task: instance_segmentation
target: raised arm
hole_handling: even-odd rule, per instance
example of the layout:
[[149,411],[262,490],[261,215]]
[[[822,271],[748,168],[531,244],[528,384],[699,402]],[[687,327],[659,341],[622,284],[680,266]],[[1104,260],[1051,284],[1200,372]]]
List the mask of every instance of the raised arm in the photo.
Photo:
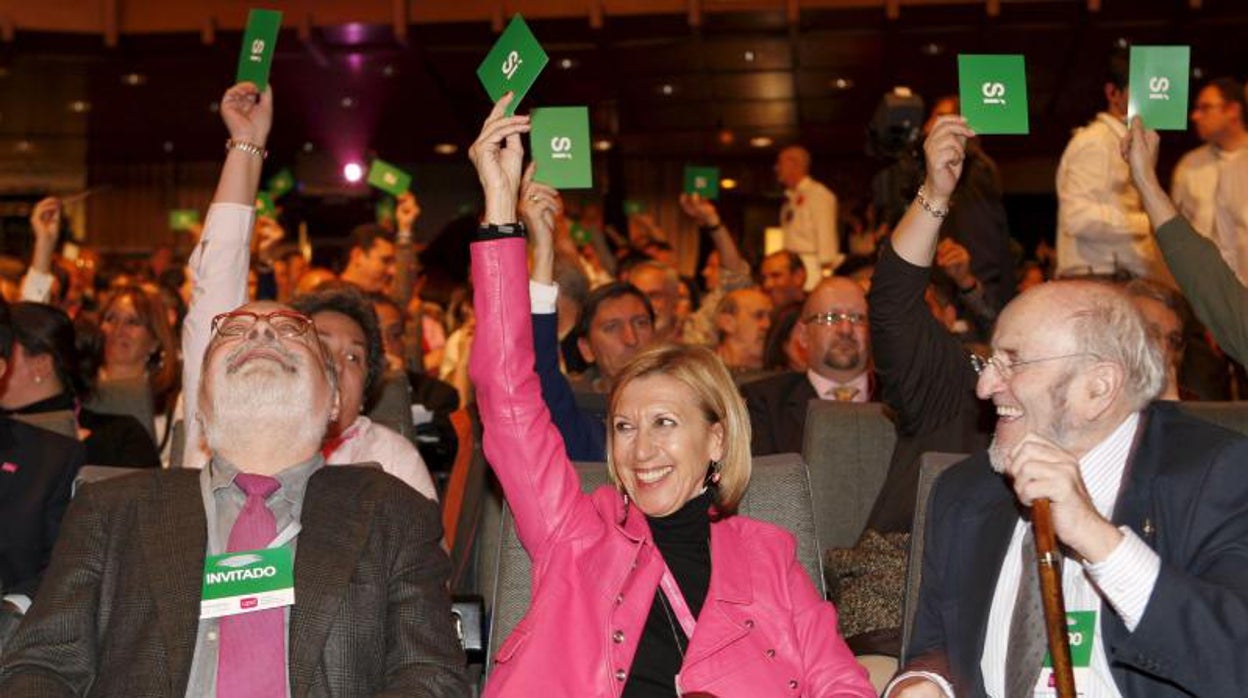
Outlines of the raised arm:
[[202,467],[208,456],[201,447],[198,415],[198,392],[202,360],[211,334],[211,320],[215,315],[235,309],[247,301],[247,276],[250,256],[249,243],[254,220],[254,206],[272,119],[272,87],[261,94],[252,83],[240,83],[227,90],[220,104],[220,113],[229,133],[230,144],[202,235],[187,265],[194,284],[182,335],[183,377],[183,417],[186,436],[182,467]]
[[542,398],[534,362],[525,241],[517,223],[517,193],[520,185],[523,150],[520,135],[530,129],[528,116],[505,117],[503,111],[512,98],[509,93],[496,104],[469,153],[481,181],[486,203],[484,224],[471,248],[477,346],[471,355],[470,369],[484,430],[483,451],[501,483],[514,513],[518,535],[531,557],[540,558],[578,507],[592,506],[581,493],[577,477]]
[[55,278],[51,273],[52,259],[62,220],[60,200],[54,197],[47,197],[38,202],[32,211],[30,220],[34,241],[34,246],[31,264],[21,282],[21,300],[48,304],[51,297],[52,286]]
[[1158,181],[1155,173],[1158,145],[1157,133],[1143,130],[1138,118],[1133,120],[1123,146],[1133,181],[1140,193],[1144,207],[1155,230],[1159,247],[1174,277],[1200,319],[1209,328],[1220,345],[1239,362],[1248,362],[1248,292],[1225,261],[1215,243],[1195,231],[1188,220],[1182,217]]

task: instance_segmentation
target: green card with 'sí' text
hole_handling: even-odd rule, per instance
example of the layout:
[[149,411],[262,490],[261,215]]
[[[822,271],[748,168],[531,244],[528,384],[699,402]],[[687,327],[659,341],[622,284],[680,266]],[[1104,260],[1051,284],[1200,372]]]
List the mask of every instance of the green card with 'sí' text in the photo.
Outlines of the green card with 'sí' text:
[[584,189],[592,187],[592,164],[588,107],[554,107],[536,109],[531,112],[531,148],[533,160],[537,163],[535,181],[560,189]]
[[252,9],[249,14],[240,54],[236,82],[252,81],[262,93],[267,86],[278,35],[281,27],[282,13],[278,11],[259,9]]
[[1186,130],[1188,121],[1190,46],[1132,46],[1130,52],[1130,67],[1128,105],[1128,119],[1139,116],[1145,127],[1157,130]]
[[378,224],[383,226],[394,225],[396,221],[396,200],[390,196],[385,196],[375,204],[375,217]]
[[958,55],[960,109],[969,126],[978,134],[1028,134],[1029,121],[1025,61],[1023,55]]
[[699,194],[703,199],[712,200],[718,199],[719,187],[719,168],[687,165],[684,170],[684,184],[683,191],[687,194]]
[[412,179],[410,174],[380,159],[373,159],[367,178],[368,184],[396,197],[400,196],[409,190]]
[[259,191],[256,196],[255,213],[257,217],[261,216],[276,217],[276,207],[274,202],[274,198],[268,191]]
[[478,69],[477,74],[491,100],[496,101],[509,91],[513,91],[515,95],[505,112],[509,116],[514,114],[516,107],[534,83],[548,62],[548,56],[521,16],[516,14]]
[[199,211],[196,209],[177,209],[169,211],[169,229],[176,231],[191,230],[194,225],[200,223]]

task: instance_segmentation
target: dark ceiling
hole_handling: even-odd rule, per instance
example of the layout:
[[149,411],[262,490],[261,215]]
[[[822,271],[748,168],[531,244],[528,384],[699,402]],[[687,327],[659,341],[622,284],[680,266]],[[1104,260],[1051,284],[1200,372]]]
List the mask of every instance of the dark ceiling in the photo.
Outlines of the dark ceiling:
[[[1004,2],[996,18],[977,5],[907,7],[898,20],[888,20],[879,9],[802,10],[798,24],[787,23],[784,10],[709,13],[695,30],[684,15],[613,17],[597,30],[582,19],[532,20],[530,24],[552,59],[525,105],[590,105],[594,132],[624,154],[678,158],[701,154],[752,159],[775,149],[751,147],[751,138],[768,137],[777,145],[801,140],[821,154],[861,155],[866,124],[883,91],[903,84],[928,97],[955,90],[957,53],[1024,53],[1027,59],[1033,136],[998,138],[993,151],[1004,157],[1059,153],[1071,129],[1096,111],[1103,60],[1115,43],[1191,43],[1197,75],[1243,74],[1247,64],[1248,2],[1229,0],[1105,0],[1096,13],[1084,2]],[[294,30],[283,31],[272,75],[279,112],[271,149],[287,160],[306,147],[339,158],[372,152],[399,163],[461,157],[488,105],[474,71],[496,36],[488,22],[411,26],[406,46],[396,41],[389,25],[352,25],[311,29],[305,42]],[[217,158],[224,132],[211,106],[231,80],[237,59],[239,33],[220,31],[210,46],[198,34],[122,35],[116,48],[103,48],[98,36],[20,32],[0,49],[0,138],[37,141],[88,135],[90,162]],[[458,145],[456,156],[436,155],[438,142]],[[122,81],[131,72],[140,76],[137,86]]]

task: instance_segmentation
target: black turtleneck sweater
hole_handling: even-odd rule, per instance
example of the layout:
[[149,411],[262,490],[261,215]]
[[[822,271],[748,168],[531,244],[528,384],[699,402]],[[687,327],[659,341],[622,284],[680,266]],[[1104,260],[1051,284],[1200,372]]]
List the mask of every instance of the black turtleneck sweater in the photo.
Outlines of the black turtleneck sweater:
[[[90,433],[83,440],[87,454],[86,464],[138,468],[157,468],[161,466],[159,454],[150,436],[137,419],[128,415],[114,415],[98,413],[82,407],[77,414],[78,425]],[[72,394],[67,392],[12,410],[3,410],[4,415],[37,414],[61,410],[76,410],[77,404]]]
[[[671,572],[694,618],[699,616],[707,595],[711,574],[709,509],[712,503],[712,492],[708,490],[685,504],[681,509],[666,517],[646,517],[654,542]],[[645,696],[662,696],[669,698],[675,694],[675,677],[681,666],[683,653],[687,652],[688,640],[669,606],[665,609],[661,585],[656,591],[622,695],[628,698],[639,698]]]

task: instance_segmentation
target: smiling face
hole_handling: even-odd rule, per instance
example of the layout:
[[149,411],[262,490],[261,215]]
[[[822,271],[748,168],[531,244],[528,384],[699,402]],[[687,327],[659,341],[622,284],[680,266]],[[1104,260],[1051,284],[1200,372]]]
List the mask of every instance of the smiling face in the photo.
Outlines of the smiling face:
[[1007,370],[1008,376],[992,364],[981,372],[977,386],[980,399],[990,399],[996,407],[997,423],[989,453],[993,466],[999,471],[1004,468],[1007,458],[1028,433],[1034,433],[1074,452],[1081,446],[1082,426],[1078,413],[1081,402],[1077,397],[1085,391],[1081,379],[1089,357],[1081,355],[1067,318],[1055,318],[1052,309],[1059,300],[1057,293],[1041,293],[1039,288],[1020,297],[1001,313],[992,343],[993,355],[1006,365],[1018,362],[1032,362]]
[[137,309],[129,294],[117,296],[104,313],[101,324],[101,330],[105,337],[104,361],[110,372],[114,372],[120,367],[140,367],[145,365],[150,357],[159,347],[159,341]]
[[724,428],[722,423],[710,423],[705,412],[695,401],[692,390],[677,379],[661,374],[651,374],[631,381],[619,390],[610,417],[612,462],[615,476],[629,496],[646,515],[660,517],[672,514],[703,490],[710,462],[724,458]]
[[[820,282],[803,307],[803,320],[800,336],[807,350],[810,368],[822,376],[842,382],[853,379],[866,370],[870,357],[870,334],[867,322],[868,308],[865,293],[857,283],[842,277],[833,277]],[[829,322],[828,314],[840,315],[835,322]]]

